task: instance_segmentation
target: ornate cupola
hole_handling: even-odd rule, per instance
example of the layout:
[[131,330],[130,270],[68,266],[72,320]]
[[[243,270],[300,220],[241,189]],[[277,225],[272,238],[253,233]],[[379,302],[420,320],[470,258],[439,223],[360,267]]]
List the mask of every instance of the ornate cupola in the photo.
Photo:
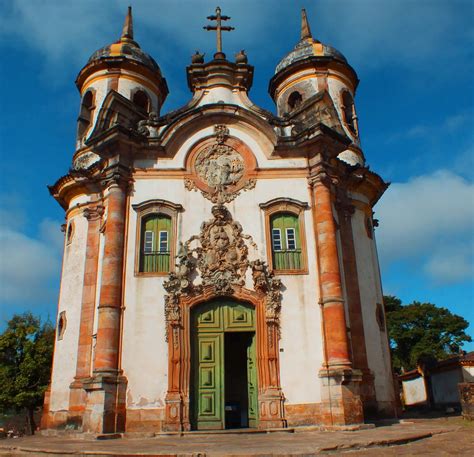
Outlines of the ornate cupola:
[[129,6],[122,32],[119,40],[98,50],[92,54],[87,63],[77,76],[76,85],[81,95],[81,105],[78,123],[77,147],[80,149],[92,131],[99,111],[107,94],[112,90],[117,92],[135,104],[137,109],[145,114],[152,112],[159,113],[168,93],[167,84],[156,61],[148,54],[141,49],[139,45],[134,39],[132,13],[131,7]]
[[277,65],[274,74],[269,83],[269,92],[277,106],[278,115],[284,117],[290,115],[295,112],[312,97],[326,91],[331,97],[347,136],[352,142],[348,150],[339,155],[341,159],[353,164],[363,165],[364,161],[363,153],[360,149],[358,126],[354,102],[355,92],[359,81],[356,73],[342,53],[333,47],[313,38],[307,18],[306,11],[302,8],[301,31],[300,39],[292,51],[285,55]]

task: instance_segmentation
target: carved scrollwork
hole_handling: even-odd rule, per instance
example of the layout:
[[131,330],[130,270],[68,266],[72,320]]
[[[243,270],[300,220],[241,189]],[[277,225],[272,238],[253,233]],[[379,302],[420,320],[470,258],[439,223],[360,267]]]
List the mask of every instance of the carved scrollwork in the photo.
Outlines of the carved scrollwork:
[[137,126],[137,130],[138,134],[148,137],[151,136],[156,136],[156,131],[159,126],[158,117],[157,112],[151,111],[148,116],[148,119],[139,121]]
[[[269,272],[266,263],[260,260],[248,261],[248,245],[252,246],[256,251],[257,247],[249,235],[244,234],[240,222],[234,221],[230,213],[224,205],[219,204],[212,207],[213,218],[202,223],[199,235],[194,235],[186,242],[180,244],[175,271],[169,273],[168,280],[164,282],[164,287],[167,292],[165,299],[165,314],[167,326],[173,328],[181,326],[182,316],[180,306],[180,297],[201,294],[204,287],[211,287],[216,296],[233,295],[235,287],[241,287],[245,285],[245,280],[248,269],[251,269],[254,285],[254,289],[264,295],[266,321],[279,328],[279,318],[281,307],[281,281]],[[194,285],[194,280],[198,275],[201,279],[201,284]]]

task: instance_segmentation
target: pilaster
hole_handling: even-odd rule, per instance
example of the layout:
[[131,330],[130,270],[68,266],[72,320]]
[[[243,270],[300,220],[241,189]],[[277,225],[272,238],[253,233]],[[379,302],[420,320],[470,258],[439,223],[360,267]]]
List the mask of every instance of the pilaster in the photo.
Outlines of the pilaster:
[[86,403],[83,420],[83,430],[98,433],[111,433],[125,431],[125,413],[126,409],[125,396],[127,381],[120,368],[120,341],[122,310],[122,286],[126,207],[128,180],[118,168],[111,172],[103,182],[106,196],[107,214],[105,225],[104,254],[103,253],[101,284],[98,310],[97,339],[93,364],[92,376],[81,381],[86,395]]
[[86,404],[86,393],[83,387],[82,381],[90,376],[91,372],[92,340],[97,285],[98,267],[100,228],[101,219],[105,208],[101,205],[86,207],[83,213],[88,222],[88,227],[84,279],[78,349],[76,372],[74,380],[70,386],[70,395],[68,424],[73,425],[79,429],[82,425],[82,418]]
[[353,369],[350,354],[339,260],[337,240],[337,225],[334,217],[333,204],[335,199],[333,182],[330,173],[330,167],[321,161],[311,172],[309,182],[311,187],[313,203],[313,214],[318,262],[319,286],[320,294],[319,301],[321,308],[324,345],[324,364],[320,371],[322,397],[321,412],[322,422],[326,425],[339,425],[359,423],[363,422],[362,402],[360,396],[360,385],[362,377],[360,371]]
[[362,376],[360,388],[360,393],[365,415],[375,415],[377,411],[377,406],[374,382],[374,376],[368,365],[365,334],[364,328],[357,267],[353,235],[352,218],[355,208],[348,197],[345,190],[340,188],[337,193],[336,208],[338,215],[342,255],[349,319],[352,362],[354,368],[360,370]]

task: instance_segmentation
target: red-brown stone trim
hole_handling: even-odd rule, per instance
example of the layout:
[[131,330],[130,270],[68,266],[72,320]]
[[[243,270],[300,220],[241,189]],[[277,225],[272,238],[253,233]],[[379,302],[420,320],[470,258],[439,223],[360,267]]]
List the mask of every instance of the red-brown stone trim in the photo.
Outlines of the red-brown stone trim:
[[[182,325],[168,323],[168,333],[170,337],[168,343],[168,389],[166,397],[165,429],[169,431],[191,430],[190,415],[191,343],[191,331],[190,316],[192,308],[213,299],[217,298],[211,286],[204,288],[201,294],[194,296],[181,296],[179,303],[181,309]],[[234,286],[234,294],[225,297],[248,303],[255,307],[256,315],[257,355],[259,423],[259,428],[277,428],[286,426],[283,403],[284,399],[280,383],[278,329],[274,328],[277,324],[273,322],[268,322],[265,316],[265,294],[249,290],[243,287]]]

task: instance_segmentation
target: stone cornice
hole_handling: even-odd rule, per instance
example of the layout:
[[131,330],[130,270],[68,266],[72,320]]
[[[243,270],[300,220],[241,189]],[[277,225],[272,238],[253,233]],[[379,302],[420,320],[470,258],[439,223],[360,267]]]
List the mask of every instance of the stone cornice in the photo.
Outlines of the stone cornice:
[[228,86],[231,90],[236,89],[245,91],[249,91],[252,85],[253,79],[253,66],[243,63],[236,64],[223,59],[216,59],[206,63],[195,63],[187,67],[187,78],[188,86],[192,92],[199,90],[204,90],[214,86]]
[[372,208],[374,206],[383,194],[390,184],[385,182],[377,173],[370,171],[368,167],[352,167],[348,166],[351,170],[347,177],[347,189],[352,192],[359,193],[367,197]]

